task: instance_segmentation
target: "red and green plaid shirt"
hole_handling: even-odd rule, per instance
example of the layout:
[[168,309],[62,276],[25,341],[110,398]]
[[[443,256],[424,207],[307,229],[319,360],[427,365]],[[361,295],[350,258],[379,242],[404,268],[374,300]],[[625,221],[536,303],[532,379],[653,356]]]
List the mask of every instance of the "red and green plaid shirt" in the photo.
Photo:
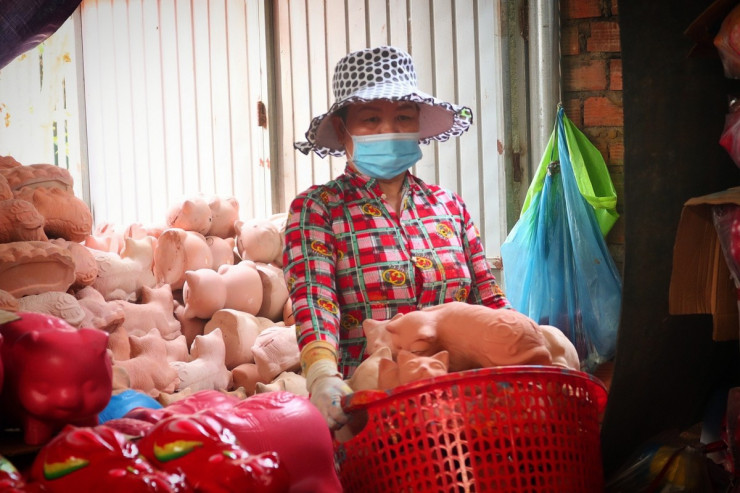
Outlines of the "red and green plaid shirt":
[[452,301],[465,301],[497,308],[511,308],[508,301],[498,286],[487,262],[478,232],[459,196],[434,185],[429,185],[408,173],[404,184],[401,217],[386,205],[376,181],[347,167],[344,174],[326,184],[313,186],[296,197],[291,204],[285,232],[284,271],[291,296],[299,347],[318,340],[326,341],[338,347],[339,370],[348,378],[364,358],[366,342],[362,328],[363,319],[386,320],[397,314]]

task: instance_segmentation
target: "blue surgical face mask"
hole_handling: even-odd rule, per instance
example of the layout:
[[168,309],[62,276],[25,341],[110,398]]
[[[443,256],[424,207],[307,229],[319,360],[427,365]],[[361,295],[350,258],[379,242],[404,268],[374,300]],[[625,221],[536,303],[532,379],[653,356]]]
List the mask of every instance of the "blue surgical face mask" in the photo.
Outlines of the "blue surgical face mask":
[[360,172],[376,179],[391,179],[403,173],[415,164],[423,156],[418,141],[419,133],[384,133],[370,135],[352,136],[354,146],[351,160]]

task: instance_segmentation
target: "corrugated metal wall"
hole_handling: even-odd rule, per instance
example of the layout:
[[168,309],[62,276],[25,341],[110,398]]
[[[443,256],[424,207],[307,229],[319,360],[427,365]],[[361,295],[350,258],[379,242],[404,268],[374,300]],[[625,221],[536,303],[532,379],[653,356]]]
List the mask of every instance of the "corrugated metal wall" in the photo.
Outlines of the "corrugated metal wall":
[[443,185],[462,194],[481,232],[489,257],[496,257],[506,234],[504,165],[500,147],[504,141],[503,92],[501,53],[501,0],[275,0],[274,7],[279,85],[278,114],[283,115],[278,151],[282,164],[278,185],[284,208],[293,196],[313,183],[323,182],[341,173],[345,164],[343,159],[306,156],[292,149],[292,141],[303,139],[312,117],[325,112],[332,103],[331,80],[336,62],[349,51],[384,44],[392,44],[408,51],[413,56],[421,89],[442,99],[470,106],[474,113],[474,127],[459,139],[423,148],[424,156],[413,171],[426,181]]
[[237,197],[243,218],[270,215],[272,211],[268,129],[258,124],[257,103],[267,100],[265,5],[262,0],[156,0],[85,0],[82,5],[82,20],[88,153],[90,166],[91,202],[96,221],[125,225],[134,222],[163,224],[167,209],[183,197],[199,193]]
[[81,154],[77,68],[74,21],[71,17],[46,41],[18,57],[0,71],[0,155],[10,155],[23,164],[45,163],[54,164],[69,170],[75,182],[75,195],[84,199],[83,161]]

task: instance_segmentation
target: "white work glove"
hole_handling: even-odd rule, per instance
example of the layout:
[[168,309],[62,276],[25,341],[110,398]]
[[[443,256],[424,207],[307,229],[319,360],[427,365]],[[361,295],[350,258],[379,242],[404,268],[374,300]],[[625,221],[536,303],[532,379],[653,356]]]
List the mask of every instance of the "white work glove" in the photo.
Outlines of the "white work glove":
[[331,430],[335,430],[347,423],[349,419],[341,407],[341,400],[343,396],[352,393],[352,389],[343,381],[342,376],[337,369],[336,363],[327,359],[322,359],[314,362],[308,369],[306,377],[306,383],[310,396],[310,401],[318,408]]

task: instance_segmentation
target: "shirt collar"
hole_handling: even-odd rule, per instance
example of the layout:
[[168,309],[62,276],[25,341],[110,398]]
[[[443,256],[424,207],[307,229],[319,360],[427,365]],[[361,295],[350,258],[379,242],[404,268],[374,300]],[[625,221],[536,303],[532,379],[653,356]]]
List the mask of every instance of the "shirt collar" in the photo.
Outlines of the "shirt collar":
[[[344,173],[348,178],[351,184],[359,188],[365,188],[369,190],[377,191],[377,181],[376,179],[363,174],[357,171],[348,164],[345,167]],[[412,191],[418,191],[422,182],[416,177],[409,172],[407,172],[402,189]]]

